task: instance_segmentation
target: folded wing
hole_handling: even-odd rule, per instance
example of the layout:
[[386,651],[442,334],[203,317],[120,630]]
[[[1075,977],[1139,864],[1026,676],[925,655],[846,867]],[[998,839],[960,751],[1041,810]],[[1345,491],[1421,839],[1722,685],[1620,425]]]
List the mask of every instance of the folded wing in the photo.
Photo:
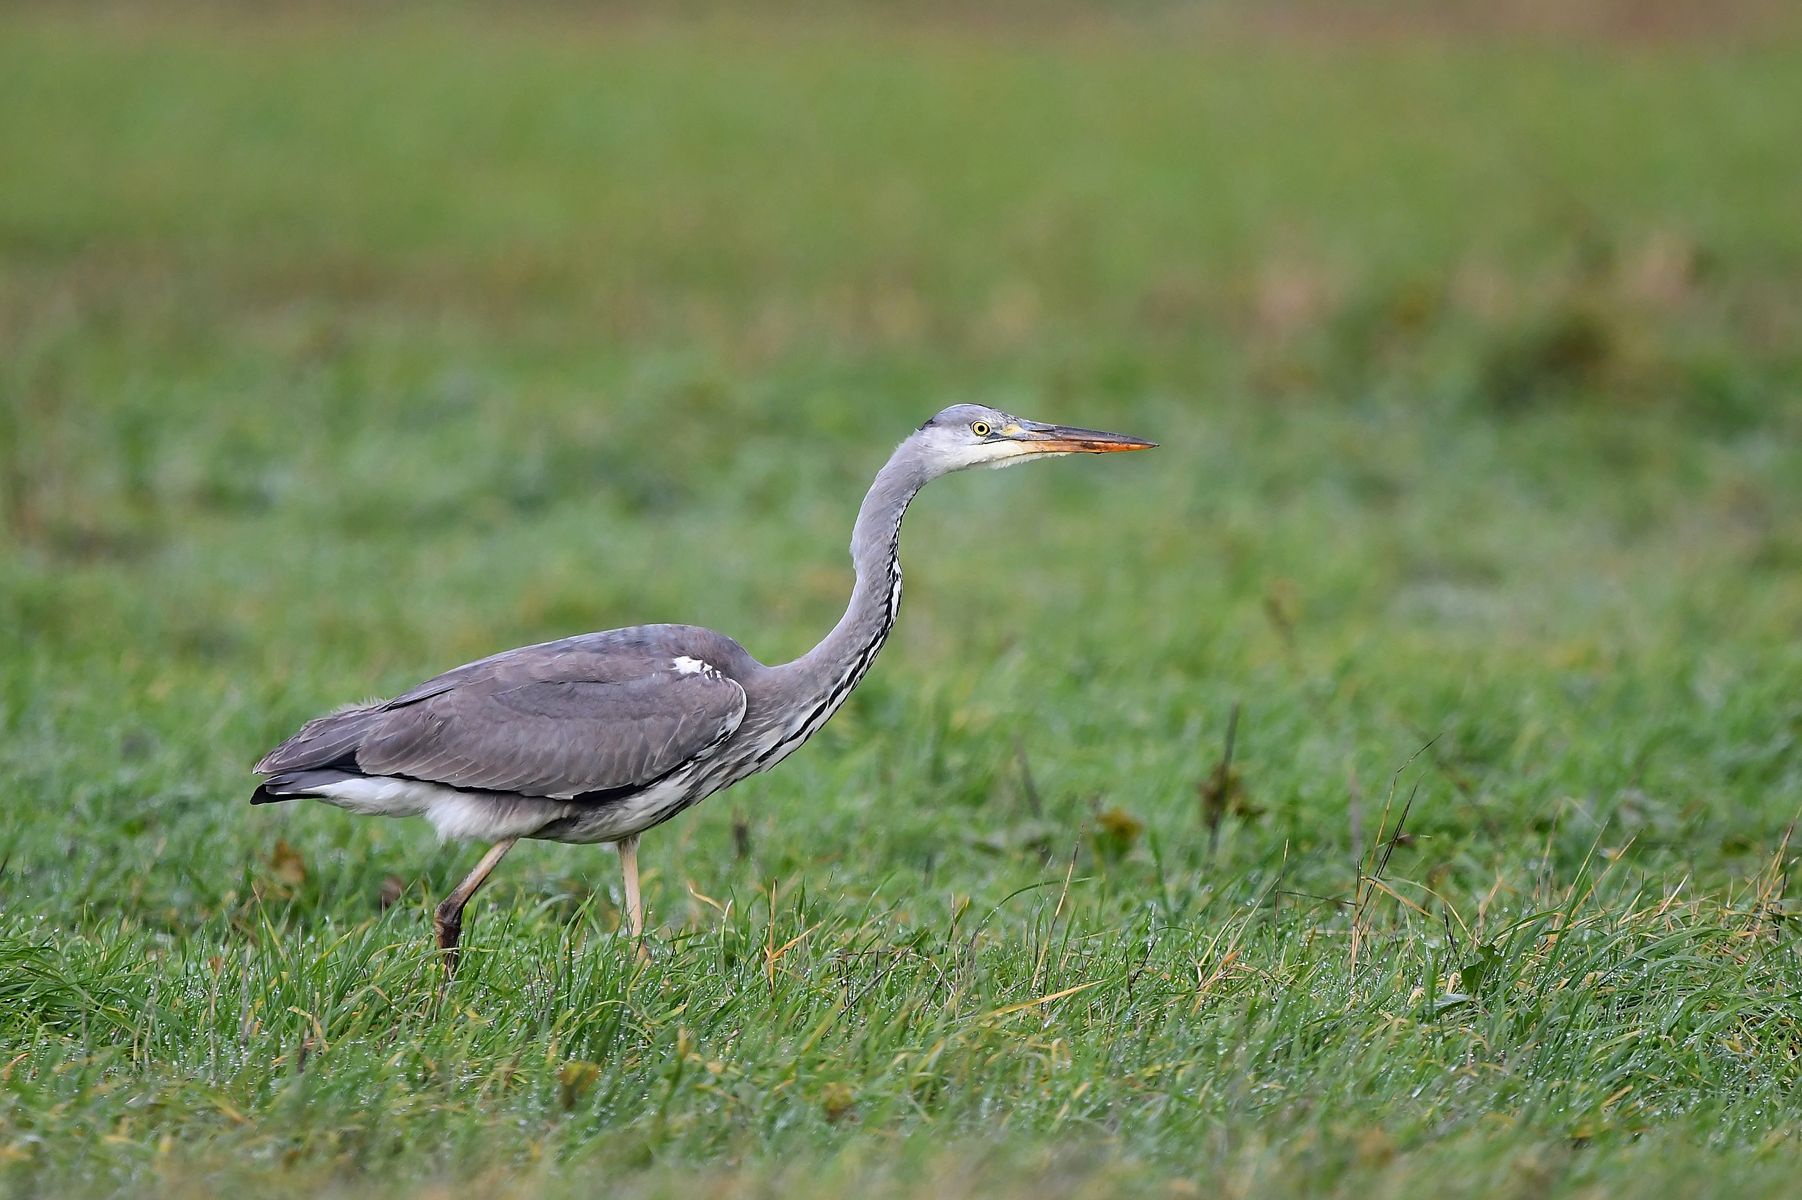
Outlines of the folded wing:
[[747,695],[735,680],[686,658],[647,646],[585,645],[576,639],[515,651],[455,669],[390,701],[319,717],[259,762],[256,770],[267,775],[321,769],[410,778],[458,788],[552,798],[602,800],[643,787],[715,751],[743,719]]

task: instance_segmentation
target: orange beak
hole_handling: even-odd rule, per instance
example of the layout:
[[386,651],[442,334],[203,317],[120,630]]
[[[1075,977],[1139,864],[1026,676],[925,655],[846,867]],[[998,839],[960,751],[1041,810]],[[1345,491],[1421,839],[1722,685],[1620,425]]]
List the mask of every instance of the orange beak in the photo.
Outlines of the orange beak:
[[1157,443],[1127,435],[1077,427],[1045,424],[1028,421],[1019,421],[1016,428],[1002,431],[1002,436],[1024,443],[1028,452],[1071,453],[1104,453],[1139,450],[1156,447]]

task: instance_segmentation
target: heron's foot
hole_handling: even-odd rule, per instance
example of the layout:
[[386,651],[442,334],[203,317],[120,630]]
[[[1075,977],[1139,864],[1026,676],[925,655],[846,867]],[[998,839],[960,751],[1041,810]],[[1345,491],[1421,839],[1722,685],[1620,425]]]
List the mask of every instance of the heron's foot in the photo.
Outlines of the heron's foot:
[[434,928],[437,946],[440,951],[447,982],[455,976],[460,954],[460,939],[462,930],[461,909],[451,909],[441,904],[434,914]]
[[458,960],[463,913],[466,905],[498,863],[516,842],[518,837],[508,837],[494,844],[465,879],[439,903],[434,912],[434,926],[438,948],[442,951],[447,983],[454,976]]

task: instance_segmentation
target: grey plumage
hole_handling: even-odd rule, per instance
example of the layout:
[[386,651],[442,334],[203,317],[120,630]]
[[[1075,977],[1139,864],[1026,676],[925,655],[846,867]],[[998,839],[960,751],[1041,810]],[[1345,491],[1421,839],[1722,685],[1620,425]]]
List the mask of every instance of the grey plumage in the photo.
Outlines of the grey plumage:
[[956,405],[935,416],[900,445],[879,473],[858,512],[850,548],[857,579],[845,616],[811,652],[789,663],[766,667],[729,637],[690,625],[648,625],[577,636],[509,651],[455,668],[389,700],[345,709],[314,719],[260,760],[253,804],[309,796],[365,813],[427,816],[444,836],[482,838],[499,844],[438,912],[440,946],[455,951],[463,905],[512,840],[522,836],[569,842],[619,842],[626,862],[628,900],[637,933],[636,835],[736,781],[773,766],[820,728],[868,671],[895,621],[900,597],[899,531],[907,507],[922,486],[943,473],[980,465],[1003,466],[1038,456],[1140,449],[1152,444],[1119,435],[1025,421],[979,405]]
[[645,786],[703,754],[736,729],[745,712],[746,694],[741,684],[717,671],[680,672],[673,660],[728,661],[741,668],[752,660],[738,645],[708,630],[682,626],[649,626],[592,634],[516,649],[449,671],[389,701],[318,717],[256,764],[258,773],[272,775],[322,768],[437,783],[459,790],[513,793],[534,798],[604,802],[615,794]]

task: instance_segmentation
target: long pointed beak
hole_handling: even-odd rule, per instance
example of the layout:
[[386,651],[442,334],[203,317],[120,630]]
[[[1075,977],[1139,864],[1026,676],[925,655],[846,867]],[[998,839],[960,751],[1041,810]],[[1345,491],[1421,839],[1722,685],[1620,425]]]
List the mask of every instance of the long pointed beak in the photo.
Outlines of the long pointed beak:
[[1019,421],[1017,431],[1002,431],[1008,436],[1024,444],[1030,453],[1104,453],[1139,450],[1156,447],[1157,443],[1127,435],[1070,426],[1042,424],[1037,422]]

